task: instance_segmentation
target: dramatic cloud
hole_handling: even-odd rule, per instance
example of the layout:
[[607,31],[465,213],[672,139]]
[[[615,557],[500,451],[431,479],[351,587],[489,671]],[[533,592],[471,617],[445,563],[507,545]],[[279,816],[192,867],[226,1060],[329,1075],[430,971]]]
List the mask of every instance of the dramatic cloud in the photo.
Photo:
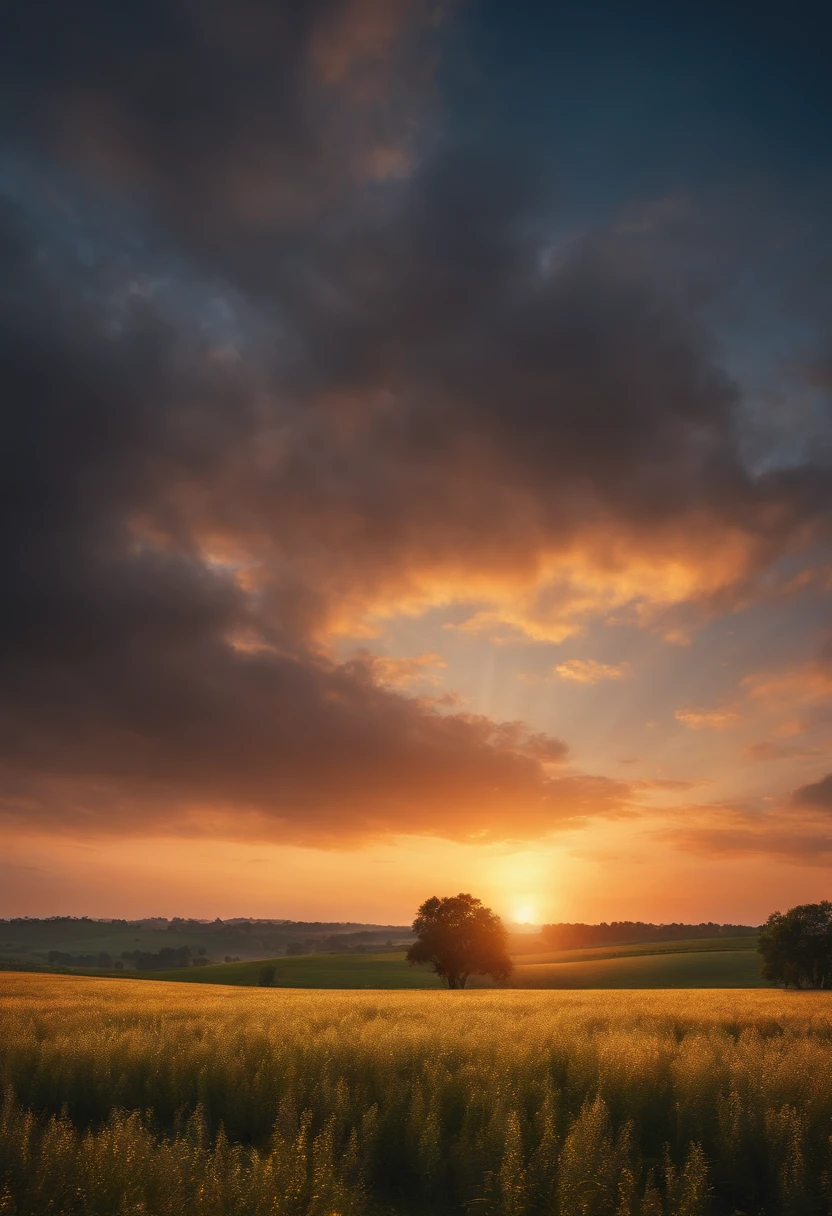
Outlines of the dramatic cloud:
[[743,681],[743,689],[748,697],[769,709],[810,710],[826,703],[832,703],[832,664],[827,660],[814,661],[781,671],[757,673],[747,676]]
[[[528,838],[592,816],[630,813],[637,790],[616,780],[563,769],[567,743],[514,723],[458,712],[451,699],[405,696],[447,661],[437,653],[337,660],[337,638],[369,640],[389,618],[454,606],[459,636],[483,632],[552,643],[610,618],[681,640],[703,621],[767,596],[783,562],[808,566],[829,537],[831,484],[823,450],[804,460],[755,444],[750,409],[711,332],[708,302],[721,290],[718,276],[703,287],[686,254],[692,208],[652,208],[649,224],[602,219],[565,236],[549,172],[509,141],[476,139],[443,115],[438,82],[443,11],[433,4],[356,0],[299,3],[156,0],[130,10],[98,0],[68,6],[49,1],[19,8],[0,52],[0,90],[7,116],[0,236],[5,272],[0,298],[0,360],[4,369],[1,554],[7,590],[0,607],[0,744],[5,814],[30,824],[116,831],[180,825],[306,842],[412,831],[460,838]],[[591,684],[626,676],[627,666],[574,659],[555,667],[560,678]],[[693,728],[733,725],[735,712],[678,709],[676,719]]]
[[[69,261],[41,266],[29,252],[20,214],[6,211],[8,242],[17,259],[16,289],[4,315],[3,361],[20,409],[9,417],[2,482],[10,505],[1,551],[16,590],[0,606],[3,634],[3,805],[6,816],[33,825],[107,831],[181,827],[322,842],[403,830],[475,838],[539,835],[588,815],[619,812],[631,799],[625,783],[547,771],[567,755],[564,743],[516,725],[434,709],[429,703],[402,697],[385,689],[443,663],[435,654],[395,662],[365,654],[340,666],[308,646],[310,629],[320,618],[320,594],[288,560],[282,580],[232,559],[234,528],[211,532],[190,516],[193,496],[236,464],[252,423],[243,385],[182,332],[161,323],[142,301],[125,303],[119,328],[102,338],[101,282]],[[237,504],[232,494],[227,502],[232,525]],[[76,291],[64,295],[69,274]]]

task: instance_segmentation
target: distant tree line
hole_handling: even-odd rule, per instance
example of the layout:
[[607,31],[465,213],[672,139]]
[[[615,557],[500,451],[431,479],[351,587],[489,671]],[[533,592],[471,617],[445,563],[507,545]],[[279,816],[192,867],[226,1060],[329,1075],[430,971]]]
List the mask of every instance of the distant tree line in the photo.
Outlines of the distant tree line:
[[139,970],[161,970],[179,968],[194,965],[204,965],[209,962],[204,952],[192,959],[190,947],[164,947],[157,953],[139,950],[123,951],[120,959],[113,959],[108,950],[95,953],[72,953],[54,949],[49,951],[48,956],[50,964],[90,968],[108,968],[123,969],[125,961],[130,962]]
[[[114,960],[108,950],[95,953],[72,953],[54,949],[49,951],[48,956],[50,964],[90,968],[108,968],[123,969],[125,962],[130,962],[138,970],[163,970],[194,966],[203,966],[211,963],[204,948],[199,948],[195,956],[186,944],[180,947],[165,946],[157,952],[140,950],[122,951],[120,958]],[[235,961],[228,957],[225,961]]]
[[571,949],[575,948],[722,936],[757,935],[759,928],[752,926],[703,922],[697,925],[680,923],[658,924],[639,922],[622,921],[596,924],[572,923],[557,923],[542,925],[541,935],[551,949]]
[[408,933],[408,926],[384,925],[375,925],[358,922],[308,922],[279,919],[238,918],[209,920],[177,917],[150,917],[137,919],[76,917],[72,916],[34,917],[25,916],[13,918],[0,918],[0,933],[4,928],[13,927],[99,926],[142,927],[154,929],[185,929],[198,931],[235,930],[245,933],[265,928],[280,928],[293,931],[328,932],[348,933],[360,937],[371,938],[385,932]]
[[136,947],[151,953],[163,945],[194,947],[202,941],[212,957],[271,957],[285,953],[342,952],[393,948],[394,941],[404,950],[412,939],[406,926],[376,926],[346,922],[294,922],[282,920],[246,920],[242,919],[205,921],[180,917],[168,918],[152,917],[131,921],[123,919],[96,920],[86,917],[0,919],[0,950],[45,953],[53,948],[79,956],[77,939],[83,939],[84,955],[96,939],[115,956],[122,947]]
[[109,952],[103,951],[92,954],[74,954],[53,949],[49,951],[48,956],[49,963],[54,965],[77,966],[91,968],[110,968],[123,969],[123,963],[119,960],[114,960]]
[[196,965],[203,965],[208,961],[204,951],[193,960],[191,949],[187,945],[179,947],[166,946],[157,952],[151,952],[138,949],[131,951],[122,951],[122,958],[133,962],[137,970],[164,970],[181,968],[190,966],[192,962]]
[[221,936],[223,941],[236,942],[241,949],[263,946],[276,952],[292,945],[302,944],[303,950],[294,949],[291,953],[339,952],[362,947],[373,948],[381,944],[382,935],[386,935],[385,945],[392,944],[391,932],[397,937],[408,934],[407,926],[363,926],[345,922],[302,922],[263,920],[203,921],[174,917],[164,927],[170,934],[184,933],[215,938]]
[[353,940],[356,935],[334,934],[324,938],[308,938],[291,941],[286,945],[285,952],[287,956],[296,956],[313,953],[335,953],[342,954],[374,952],[380,950],[406,950],[410,944],[410,940],[404,942],[394,943],[392,939],[381,942],[374,940],[357,943]]

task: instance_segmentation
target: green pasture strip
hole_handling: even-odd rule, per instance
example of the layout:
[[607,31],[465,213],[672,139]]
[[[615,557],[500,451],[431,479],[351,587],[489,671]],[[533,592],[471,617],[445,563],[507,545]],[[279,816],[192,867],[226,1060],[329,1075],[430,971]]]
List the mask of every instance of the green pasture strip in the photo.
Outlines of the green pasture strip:
[[523,964],[516,967],[512,980],[512,988],[574,989],[591,989],[758,988],[767,986],[760,976],[760,957],[755,949],[737,950],[721,951],[696,951],[667,954],[635,955],[585,961]]
[[665,955],[670,954],[756,950],[757,936],[738,935],[728,937],[696,938],[644,943],[632,943],[589,948],[576,948],[553,951],[516,954],[512,957],[517,965],[604,960],[627,956]]
[[323,955],[317,954],[159,971],[125,972],[128,977],[190,983],[224,984],[236,986],[258,986],[261,972],[264,968],[275,967],[275,976],[270,986],[279,988],[340,989],[424,989],[440,987],[439,979],[427,969],[407,967],[403,952],[373,955]]
[[[515,989],[642,989],[675,989],[679,987],[765,987],[759,973],[760,956],[753,947],[740,950],[732,946],[724,950],[657,951],[628,953],[621,951],[618,956],[581,958],[566,952],[568,962],[529,962],[528,956],[515,958],[515,971],[508,987]],[[175,981],[180,984],[225,984],[237,987],[257,987],[264,968],[276,969],[270,986],[282,989],[434,989],[441,986],[437,977],[427,968],[407,967],[403,953],[382,953],[378,955],[304,955],[292,958],[266,958],[240,963],[219,963],[206,967],[185,967],[159,972],[114,972],[92,968],[74,974],[105,975],[127,979]],[[492,987],[490,980],[474,978],[469,981],[472,987]]]
[[[691,943],[670,942],[666,951],[621,947],[617,953],[568,951],[542,956],[515,956],[515,969],[509,988],[687,988],[762,987],[757,950],[745,940],[745,949],[738,949],[735,939],[723,939],[724,949],[717,949],[714,943],[721,939],[703,939],[705,948],[689,949]],[[264,968],[275,968],[271,987],[304,989],[427,989],[441,987],[440,980],[427,968],[408,968],[402,951],[369,955],[313,954],[155,971],[80,969],[73,973],[134,979],[257,987]],[[491,981],[474,977],[468,983],[476,987],[492,987]]]

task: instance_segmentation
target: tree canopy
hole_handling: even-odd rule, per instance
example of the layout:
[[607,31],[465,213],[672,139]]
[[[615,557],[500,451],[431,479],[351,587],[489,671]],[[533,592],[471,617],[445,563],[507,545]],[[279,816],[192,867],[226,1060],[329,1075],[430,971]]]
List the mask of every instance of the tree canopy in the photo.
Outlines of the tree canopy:
[[789,909],[785,914],[773,912],[760,932],[758,949],[763,959],[762,976],[773,983],[800,988],[832,988],[832,902],[822,900],[820,903],[799,905]]
[[470,975],[487,975],[497,980],[506,980],[514,969],[507,952],[507,935],[501,920],[492,910],[470,894],[461,893],[452,897],[431,897],[420,906],[411,928],[418,939],[408,950],[406,955],[409,965],[429,964],[450,989],[464,988]]

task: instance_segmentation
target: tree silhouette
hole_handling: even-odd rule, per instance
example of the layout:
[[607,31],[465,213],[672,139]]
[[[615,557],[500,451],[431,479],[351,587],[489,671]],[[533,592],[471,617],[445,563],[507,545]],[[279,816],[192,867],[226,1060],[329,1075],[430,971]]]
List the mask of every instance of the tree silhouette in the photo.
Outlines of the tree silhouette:
[[506,980],[514,969],[507,952],[506,932],[499,917],[470,894],[461,893],[453,897],[431,897],[421,905],[411,928],[418,939],[408,950],[406,956],[409,966],[428,964],[450,989],[464,988],[469,975],[487,975],[497,980]]
[[814,904],[798,905],[784,913],[774,912],[760,931],[758,949],[763,959],[762,976],[773,983],[797,987],[832,988],[832,902],[824,901]]

